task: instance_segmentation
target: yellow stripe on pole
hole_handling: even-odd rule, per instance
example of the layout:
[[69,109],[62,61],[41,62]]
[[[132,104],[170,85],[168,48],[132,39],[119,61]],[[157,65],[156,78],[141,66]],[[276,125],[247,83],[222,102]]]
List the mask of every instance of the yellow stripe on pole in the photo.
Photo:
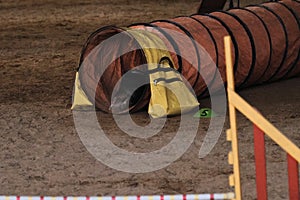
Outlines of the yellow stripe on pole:
[[235,164],[234,163],[233,153],[231,150],[228,155],[228,163],[231,165]]
[[227,141],[231,142],[232,140],[232,134],[231,129],[228,129],[226,132],[226,137]]

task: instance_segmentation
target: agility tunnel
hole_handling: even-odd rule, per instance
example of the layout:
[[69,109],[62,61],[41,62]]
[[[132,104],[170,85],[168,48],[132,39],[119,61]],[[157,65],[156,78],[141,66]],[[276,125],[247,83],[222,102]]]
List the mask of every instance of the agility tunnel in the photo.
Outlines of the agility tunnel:
[[[199,98],[207,96],[219,91],[226,83],[226,76],[223,37],[229,35],[231,39],[233,64],[234,68],[235,84],[238,89],[253,85],[266,83],[300,75],[299,52],[300,43],[299,20],[300,6],[299,1],[287,0],[276,2],[269,2],[257,5],[252,5],[242,8],[236,8],[225,11],[219,11],[208,14],[197,14],[189,16],[182,16],[167,20],[159,20],[148,23],[133,24],[125,28],[111,26],[103,27],[91,34],[83,47],[76,79],[80,89],[80,95],[86,98],[89,103],[82,103],[82,105],[93,104],[99,109],[105,112],[110,112],[113,101],[119,101],[116,105],[119,113],[127,111],[133,112],[138,111],[146,107],[153,96],[150,84],[145,84],[134,91],[131,96],[127,107],[117,106],[125,100],[120,97],[126,94],[126,87],[122,89],[122,84],[117,84],[123,75],[127,73],[127,79],[132,79],[139,83],[148,82],[143,79],[151,79],[151,72],[156,70],[136,67],[150,64],[150,61],[158,64],[167,63],[167,67],[157,67],[157,71],[161,70],[166,72],[172,70],[182,75],[185,80],[179,80],[191,86],[195,95]],[[119,87],[118,92],[119,100],[112,99],[114,88]],[[163,82],[176,82],[176,76]],[[152,48],[156,45],[163,46],[156,49],[166,49],[159,51]],[[81,103],[73,102],[73,109]],[[220,81],[218,81],[218,74],[220,74]],[[123,37],[115,37],[119,34]]]

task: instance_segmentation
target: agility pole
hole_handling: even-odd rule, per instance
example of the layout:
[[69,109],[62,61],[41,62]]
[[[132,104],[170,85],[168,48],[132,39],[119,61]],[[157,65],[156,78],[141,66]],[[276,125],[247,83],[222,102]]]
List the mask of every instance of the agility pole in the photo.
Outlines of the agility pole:
[[246,101],[235,92],[234,79],[231,57],[231,50],[230,46],[231,40],[229,36],[224,38],[226,55],[227,73],[227,80],[228,88],[227,86],[230,121],[230,128],[227,132],[228,140],[232,141],[232,153],[230,153],[229,161],[234,167],[234,173],[231,177],[230,183],[235,186],[236,192],[236,199],[241,199],[240,179],[238,147],[238,142],[236,124],[236,110],[238,110],[254,124],[254,141],[256,173],[257,195],[257,199],[264,200],[268,198],[267,187],[267,179],[264,135],[268,136],[287,153],[288,172],[289,182],[289,194],[290,200],[299,200],[299,171],[298,173],[300,158],[300,148],[297,146],[283,134],[254,108]]

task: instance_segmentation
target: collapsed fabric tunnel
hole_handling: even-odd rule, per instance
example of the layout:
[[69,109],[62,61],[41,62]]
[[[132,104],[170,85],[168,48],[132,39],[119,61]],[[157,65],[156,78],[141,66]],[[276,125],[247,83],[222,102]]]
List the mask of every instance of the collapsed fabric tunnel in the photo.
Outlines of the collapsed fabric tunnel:
[[[299,53],[300,41],[299,21],[300,7],[299,1],[288,0],[277,2],[271,2],[223,11],[219,11],[208,14],[199,14],[178,17],[168,20],[159,20],[148,23],[133,24],[124,29],[112,26],[103,27],[92,33],[83,47],[79,65],[80,76],[76,78],[80,81],[80,86],[84,94],[97,108],[105,112],[110,112],[113,91],[118,82],[125,73],[139,66],[147,64],[146,51],[133,33],[134,30],[146,30],[159,38],[169,50],[172,67],[181,74],[189,82],[198,98],[204,97],[218,91],[226,82],[226,72],[223,37],[229,35],[232,41],[232,53],[235,76],[235,82],[238,89],[253,85],[265,83],[300,75]],[[130,99],[129,107],[119,109],[120,113],[127,111],[134,112],[146,107],[149,103],[151,95],[149,84],[146,84],[136,90]],[[133,70],[127,77],[142,82],[149,77],[144,69]],[[220,72],[222,83],[215,81],[216,71]],[[183,39],[174,36],[174,32],[187,36]],[[96,49],[99,45],[103,45],[91,57],[91,52]],[[205,54],[209,55],[210,59],[205,59]],[[118,33],[123,36],[114,38]],[[115,39],[108,42],[109,38]],[[208,90],[208,86],[213,89]],[[202,47],[197,46],[196,43]]]

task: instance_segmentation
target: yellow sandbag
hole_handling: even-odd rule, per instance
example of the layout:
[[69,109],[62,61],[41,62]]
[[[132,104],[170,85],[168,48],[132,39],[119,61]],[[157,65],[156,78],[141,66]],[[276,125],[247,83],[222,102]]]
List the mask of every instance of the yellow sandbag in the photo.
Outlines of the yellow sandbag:
[[199,106],[197,99],[184,83],[180,74],[176,70],[172,68],[173,64],[171,57],[167,49],[162,40],[153,34],[147,31],[138,30],[127,30],[138,42],[143,49],[143,51],[147,60],[150,80],[151,97],[148,109],[148,113],[154,118],[164,117],[170,115],[176,115],[181,113],[185,113]]
[[[153,118],[163,117],[169,115],[177,115],[181,113],[185,113],[199,106],[199,104],[196,98],[186,86],[182,80],[180,75],[175,71],[167,71],[169,72],[162,71],[150,74],[150,81],[151,97],[149,105],[148,112]],[[169,68],[171,66],[165,63],[160,65],[161,68]],[[161,80],[158,83],[157,80]]]
[[80,82],[79,76],[79,72],[76,72],[75,82],[74,87],[73,100],[71,109],[74,110],[82,110],[91,109],[91,105],[92,107],[93,105],[88,98],[82,88]]

